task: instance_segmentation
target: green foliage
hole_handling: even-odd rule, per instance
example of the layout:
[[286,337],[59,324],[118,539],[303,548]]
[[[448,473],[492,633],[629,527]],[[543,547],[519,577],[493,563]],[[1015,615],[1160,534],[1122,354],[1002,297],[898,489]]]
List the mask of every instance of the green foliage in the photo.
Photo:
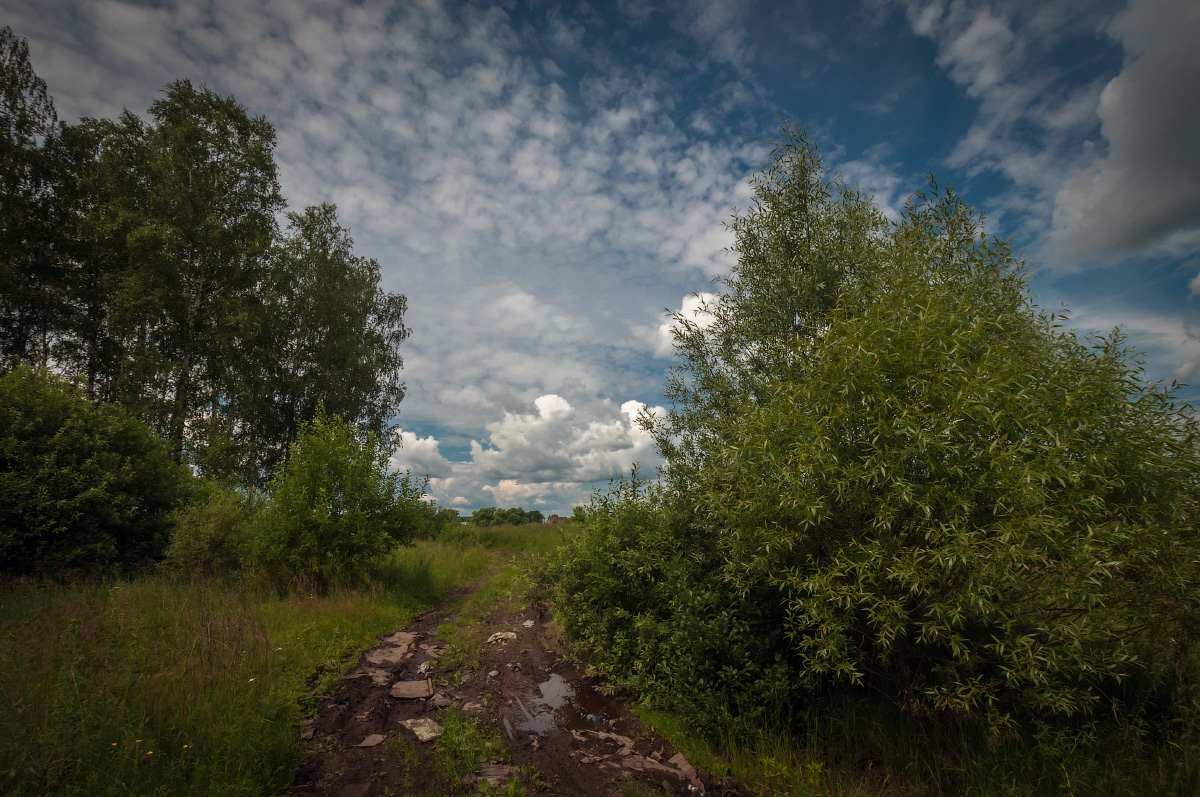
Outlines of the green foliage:
[[538,510],[525,511],[521,508],[498,509],[494,507],[484,507],[473,511],[470,520],[476,527],[485,527],[507,525],[519,525],[529,523],[543,523],[544,515]]
[[52,259],[54,218],[51,196],[51,162],[39,141],[54,137],[59,125],[46,84],[33,72],[26,41],[18,38],[8,26],[0,28],[0,196],[4,196],[0,206],[0,371],[24,359],[45,364],[48,355],[44,332],[61,324],[63,307],[60,298],[64,275]]
[[290,448],[288,458],[269,487],[270,502],[256,520],[254,557],[278,575],[313,577],[323,581],[341,572],[354,570],[391,552],[397,545],[409,542],[420,519],[424,482],[414,482],[410,475],[388,472],[388,458],[392,450],[383,437],[354,429],[336,416],[328,416],[320,408],[314,421],[302,425],[300,437]]
[[621,478],[593,496],[584,525],[570,529],[559,551],[551,554],[542,585],[554,597],[563,630],[574,642],[577,654],[613,684],[631,688],[657,702],[686,712],[696,721],[709,722],[732,711],[747,717],[774,716],[786,711],[791,695],[788,668],[781,654],[784,644],[778,598],[767,591],[753,591],[744,596],[731,595],[722,579],[720,554],[689,520],[684,507],[670,500],[660,485],[646,482],[635,470],[629,479]]
[[77,387],[50,373],[21,366],[0,377],[0,568],[9,572],[57,571],[66,568],[96,569],[156,559],[167,545],[171,511],[188,499],[193,480],[183,468],[173,463],[162,441],[119,407],[88,402]]
[[[625,482],[588,508],[585,531],[570,541],[554,572],[558,602],[570,632],[605,674],[653,696],[692,694],[694,703],[744,712],[768,696],[791,696],[793,709],[839,690],[867,690],[915,717],[942,723],[977,720],[992,733],[1105,712],[1161,720],[1192,710],[1200,554],[1194,513],[1200,497],[1200,427],[1170,389],[1145,384],[1139,361],[1119,337],[1080,339],[1029,300],[1023,270],[1006,243],[984,235],[982,218],[949,192],[918,193],[895,222],[888,222],[869,199],[824,176],[816,150],[800,130],[788,128],[755,184],[755,204],[732,222],[739,259],[704,326],[679,316],[676,343],[683,362],[667,380],[672,406],[664,420],[643,417],[667,463],[664,486],[646,490]],[[738,649],[744,628],[762,649]],[[727,635],[736,653],[712,644]],[[720,672],[731,659],[744,672]]]
[[173,518],[174,529],[164,560],[170,565],[191,575],[214,576],[236,571],[248,561],[251,549],[254,511],[248,499],[226,485],[211,482],[206,484],[207,495],[176,512]]
[[406,297],[381,290],[378,263],[354,254],[349,232],[339,223],[335,206],[327,204],[287,214],[288,228],[281,232],[276,221],[285,204],[277,182],[274,127],[230,98],[184,80],[171,82],[144,118],[126,110],[117,120],[85,119],[74,125],[58,125],[46,85],[33,73],[26,44],[5,27],[0,32],[0,183],[6,201],[0,209],[0,371],[24,360],[53,366],[80,379],[90,398],[120,404],[170,442],[172,456],[209,476],[259,489],[271,477],[304,420],[312,418],[318,404],[353,423],[383,433],[404,394],[399,346],[406,336]]
[[451,783],[458,783],[463,776],[476,772],[483,761],[489,756],[508,751],[502,741],[494,735],[486,736],[481,732],[474,719],[460,710],[454,704],[441,712],[439,718],[443,733],[437,740],[436,744],[442,755],[446,778]]

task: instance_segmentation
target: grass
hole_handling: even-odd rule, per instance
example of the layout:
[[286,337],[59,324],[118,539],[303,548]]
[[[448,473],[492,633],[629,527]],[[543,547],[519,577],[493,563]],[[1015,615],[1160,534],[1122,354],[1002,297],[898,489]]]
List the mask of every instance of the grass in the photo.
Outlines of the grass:
[[282,598],[250,579],[192,581],[165,572],[132,580],[103,581],[65,586],[23,580],[0,587],[0,695],[7,707],[0,715],[0,792],[9,795],[201,794],[260,795],[286,791],[298,760],[298,723],[317,697],[334,689],[342,673],[375,638],[407,623],[415,614],[484,574],[495,557],[484,548],[509,539],[535,549],[534,530],[470,542],[425,541],[397,551],[366,577],[319,594],[301,590]]

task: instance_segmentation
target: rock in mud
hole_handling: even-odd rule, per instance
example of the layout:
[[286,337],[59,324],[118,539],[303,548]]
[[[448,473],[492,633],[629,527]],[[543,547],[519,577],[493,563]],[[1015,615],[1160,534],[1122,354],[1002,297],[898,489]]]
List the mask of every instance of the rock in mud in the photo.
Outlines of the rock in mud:
[[414,681],[397,681],[391,688],[390,694],[393,697],[401,699],[424,699],[432,696],[433,692],[433,683],[427,680],[416,680]]
[[419,718],[415,719],[405,720],[399,723],[413,732],[421,742],[427,742],[436,738],[442,734],[442,729],[440,725],[433,720],[428,718]]
[[381,734],[370,734],[361,742],[355,746],[364,748],[377,746],[384,741],[385,736]]

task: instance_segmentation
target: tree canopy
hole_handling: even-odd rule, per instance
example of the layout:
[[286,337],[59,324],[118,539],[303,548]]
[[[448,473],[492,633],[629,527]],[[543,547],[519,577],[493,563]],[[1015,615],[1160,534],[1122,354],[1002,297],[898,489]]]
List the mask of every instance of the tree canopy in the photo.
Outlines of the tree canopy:
[[25,44],[6,27],[0,34],[0,125],[4,130],[0,167],[6,198],[0,225],[0,361],[5,369],[24,361],[53,366],[80,379],[90,399],[119,403],[168,440],[173,458],[213,476],[249,485],[265,485],[304,421],[313,418],[318,404],[365,430],[384,431],[404,395],[399,347],[409,332],[404,325],[405,296],[382,291],[378,263],[353,253],[352,241],[331,203],[288,213],[285,231],[275,221],[285,208],[274,159],[275,131],[264,117],[253,115],[235,100],[183,79],[170,83],[150,108],[148,123],[127,110],[116,120],[85,119],[74,125],[58,124],[46,86],[33,72]]

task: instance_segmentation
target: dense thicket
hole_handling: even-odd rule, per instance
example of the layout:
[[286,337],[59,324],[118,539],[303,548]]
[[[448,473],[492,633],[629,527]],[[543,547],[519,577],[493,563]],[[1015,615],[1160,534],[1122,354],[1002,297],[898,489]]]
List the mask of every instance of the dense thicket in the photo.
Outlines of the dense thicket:
[[[825,176],[815,149],[800,130],[789,129],[754,184],[755,203],[732,222],[739,259],[703,326],[678,316],[677,352],[683,361],[667,381],[673,405],[664,420],[645,419],[667,464],[662,489],[631,491],[626,485],[594,500],[586,527],[558,564],[558,599],[569,624],[613,677],[662,695],[697,694],[736,713],[770,695],[804,696],[833,688],[867,689],[919,717],[982,717],[994,731],[1028,720],[1076,716],[1102,708],[1122,714],[1191,701],[1200,553],[1194,512],[1200,495],[1200,436],[1191,411],[1160,386],[1146,384],[1137,358],[1119,336],[1081,340],[1031,302],[1021,266],[1005,242],[984,235],[982,217],[936,186],[912,198],[897,221],[888,222],[869,199]],[[724,633],[738,654],[729,664],[716,643]]]
[[285,206],[277,181],[272,125],[232,100],[183,79],[169,84],[149,110],[149,123],[126,110],[117,120],[83,119],[76,126],[57,123],[46,85],[33,74],[25,44],[6,27],[0,34],[0,146],[0,177],[5,197],[0,225],[0,368],[27,361],[52,366],[80,379],[92,400],[119,403],[169,441],[172,458],[196,466],[202,473],[250,485],[263,485],[318,404],[366,430],[381,432],[403,397],[399,345],[406,336],[404,296],[382,291],[378,263],[353,254],[352,242],[331,204],[287,214],[288,229],[280,231],[276,219]]
[[152,560],[161,555],[170,538],[171,514],[194,490],[194,478],[171,458],[162,440],[117,405],[93,405],[76,386],[49,372],[19,366],[0,377],[0,570],[11,574],[109,568]]

